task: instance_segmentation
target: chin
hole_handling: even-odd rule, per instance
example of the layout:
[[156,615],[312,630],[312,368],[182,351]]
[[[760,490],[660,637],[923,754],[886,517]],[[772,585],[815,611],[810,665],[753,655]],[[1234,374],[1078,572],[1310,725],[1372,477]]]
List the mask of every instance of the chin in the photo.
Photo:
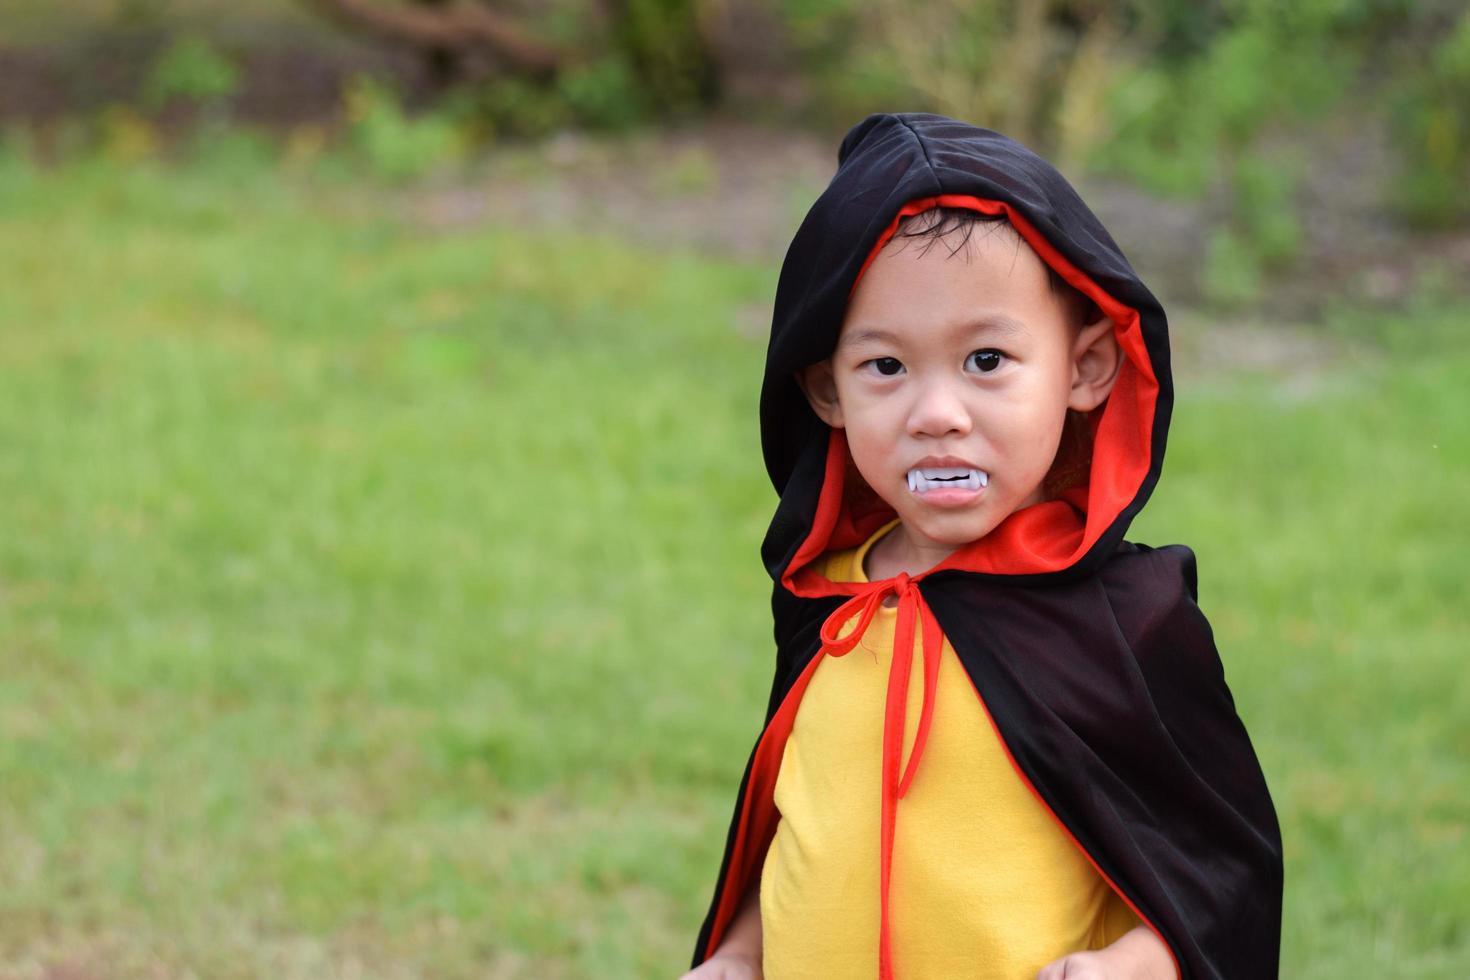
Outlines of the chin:
[[953,548],[960,548],[984,537],[996,528],[1002,521],[986,516],[956,515],[948,519],[935,520],[931,517],[916,515],[905,516],[900,514],[904,523],[914,531],[937,544]]

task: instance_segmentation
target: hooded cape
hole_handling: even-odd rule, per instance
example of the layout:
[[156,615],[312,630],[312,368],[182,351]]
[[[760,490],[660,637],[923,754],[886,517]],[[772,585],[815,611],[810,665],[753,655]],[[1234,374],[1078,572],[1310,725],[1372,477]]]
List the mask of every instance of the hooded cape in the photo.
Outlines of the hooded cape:
[[[900,598],[899,636],[918,619],[925,631],[943,629],[1018,775],[1106,881],[1166,944],[1183,979],[1265,980],[1278,974],[1282,879],[1280,832],[1264,776],[1229,692],[1209,625],[1197,605],[1195,556],[1182,545],[1154,549],[1124,541],[1125,531],[1159,479],[1173,397],[1165,315],[1106,231],[1059,172],[1029,150],[996,133],[932,114],[879,114],[858,123],[841,142],[838,171],[802,223],[788,251],[779,278],[760,407],[764,459],[780,500],[761,550],[772,579],[777,658],[765,723],[742,777],[714,894],[694,952],[696,966],[717,950],[747,888],[754,884],[779,819],[772,798],[782,753],[803,693],[824,652],[841,656],[836,629],[889,594]],[[937,206],[963,207],[1005,217],[1039,256],[1111,318],[1124,360],[1107,402],[1089,415],[1093,454],[1087,479],[1056,498],[1024,509],[924,573],[867,583],[830,583],[812,564],[825,551],[856,546],[896,515],[857,475],[842,434],[817,418],[794,380],[796,371],[834,350],[850,294],[901,218]],[[904,855],[892,853],[893,806],[913,772],[897,773],[904,724],[898,716],[898,754],[885,733],[881,880]],[[882,935],[875,973],[904,977],[888,948],[885,883]],[[910,758],[916,764],[926,717]]]

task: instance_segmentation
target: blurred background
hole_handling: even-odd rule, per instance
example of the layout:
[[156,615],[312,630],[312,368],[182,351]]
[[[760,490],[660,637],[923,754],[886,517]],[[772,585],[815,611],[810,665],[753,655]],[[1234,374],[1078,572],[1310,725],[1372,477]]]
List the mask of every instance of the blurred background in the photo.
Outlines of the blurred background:
[[1060,163],[1170,310],[1180,394],[1164,478],[1131,537],[1191,544],[1237,706],[1255,740],[1283,821],[1287,867],[1283,977],[1462,978],[1470,974],[1470,619],[1466,613],[1470,480],[1470,18],[1461,2],[1418,0],[927,0],[7,0],[0,12],[0,977],[78,980],[118,977],[676,977],[688,960],[717,870],[735,789],[763,715],[773,653],[760,541],[776,501],[760,461],[755,409],[776,272],[794,227],[831,174],[841,133],[871,110],[935,110],[1008,132]]

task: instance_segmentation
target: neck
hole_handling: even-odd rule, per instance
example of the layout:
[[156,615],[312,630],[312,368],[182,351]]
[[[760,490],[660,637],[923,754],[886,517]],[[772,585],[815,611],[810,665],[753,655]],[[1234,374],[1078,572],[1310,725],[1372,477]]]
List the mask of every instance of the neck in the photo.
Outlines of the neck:
[[955,547],[924,541],[916,541],[908,532],[904,524],[900,522],[873,545],[866,554],[864,562],[864,574],[871,581],[893,577],[902,572],[912,576],[927,571],[954,553]]

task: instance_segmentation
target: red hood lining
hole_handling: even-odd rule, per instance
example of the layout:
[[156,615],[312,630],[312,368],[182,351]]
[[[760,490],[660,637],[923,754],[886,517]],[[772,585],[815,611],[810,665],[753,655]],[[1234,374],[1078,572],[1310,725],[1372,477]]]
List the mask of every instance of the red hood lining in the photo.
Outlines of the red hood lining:
[[[1055,572],[1073,565],[1089,550],[1135,497],[1150,469],[1152,427],[1159,386],[1142,334],[1138,310],[1120,303],[1064,257],[1025,217],[1008,203],[965,195],[948,194],[912,200],[903,206],[877,240],[855,278],[851,291],[896,231],[901,219],[937,207],[962,207],[993,215],[1003,215],[1036,253],[1067,282],[1090,298],[1112,321],[1124,359],[1105,406],[1089,414],[1094,447],[1087,483],[1063,492],[1060,497],[1027,507],[1008,516],[988,535],[956,550],[944,561],[914,578],[949,569],[1016,575]],[[856,593],[863,583],[831,583],[812,563],[826,551],[855,547],[897,514],[864,483],[853,464],[843,430],[833,428],[830,435],[823,483],[812,527],[782,577],[782,584],[794,594],[810,597]]]

